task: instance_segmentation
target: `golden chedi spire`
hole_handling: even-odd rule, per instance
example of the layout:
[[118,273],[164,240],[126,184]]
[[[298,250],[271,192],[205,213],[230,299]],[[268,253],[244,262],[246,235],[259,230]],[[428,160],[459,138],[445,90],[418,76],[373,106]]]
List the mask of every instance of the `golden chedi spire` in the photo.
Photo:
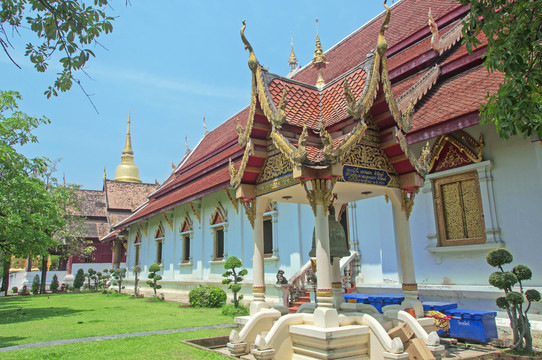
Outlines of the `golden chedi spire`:
[[292,73],[293,72],[298,64],[296,56],[294,52],[293,45],[293,36],[291,33],[291,50],[288,62],[291,68]]
[[134,158],[131,142],[130,125],[130,113],[128,119],[128,123],[125,146],[122,152],[121,163],[117,167],[115,172],[115,176],[114,180],[119,181],[132,182],[141,183],[141,180],[139,178],[139,171],[136,165],[133,160]]
[[322,48],[320,38],[319,40],[318,23],[318,19],[316,19],[317,34],[316,35],[316,42],[314,54],[312,62],[314,67],[318,68],[318,75],[317,79],[316,86],[321,87],[325,85],[325,81],[324,81],[322,73],[322,69],[325,68],[328,63]]

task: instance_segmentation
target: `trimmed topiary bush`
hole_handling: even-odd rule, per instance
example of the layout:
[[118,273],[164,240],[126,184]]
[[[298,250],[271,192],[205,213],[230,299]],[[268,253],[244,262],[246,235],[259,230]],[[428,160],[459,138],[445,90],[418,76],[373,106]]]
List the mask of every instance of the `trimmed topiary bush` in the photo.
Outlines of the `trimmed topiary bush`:
[[233,303],[235,307],[239,307],[239,301],[243,299],[243,294],[238,297],[237,293],[241,290],[241,285],[237,284],[242,281],[244,276],[248,274],[248,271],[245,269],[239,269],[243,266],[241,260],[234,256],[228,258],[224,265],[224,267],[227,271],[221,275],[226,278],[222,280],[222,285],[228,285],[228,287],[233,293],[234,298]]
[[39,293],[40,285],[40,278],[38,274],[37,273],[33,279],[33,281],[31,287],[31,291],[33,295],[37,295]]
[[73,288],[79,290],[83,286],[85,278],[85,274],[83,270],[84,269],[79,269],[76,274],[73,284]]
[[[513,255],[508,249],[499,248],[489,252],[486,258],[488,264],[499,269],[500,271],[492,273],[489,278],[489,284],[505,292],[505,296],[497,298],[496,305],[500,308],[506,310],[508,315],[513,333],[513,343],[511,349],[520,353],[530,354],[533,350],[532,341],[531,328],[527,314],[531,306],[532,302],[540,301],[541,297],[540,293],[536,290],[532,289],[524,291],[523,281],[532,279],[532,271],[525,265],[520,264],[513,267],[512,272],[505,272],[502,266],[513,262]],[[519,292],[514,290],[515,284],[519,285]]]
[[149,267],[149,271],[148,278],[151,279],[147,281],[147,283],[154,291],[154,297],[157,297],[157,290],[162,288],[162,286],[158,284],[157,285],[157,281],[161,280],[162,276],[156,273],[161,270],[160,266],[157,264],[153,264]]
[[59,285],[58,276],[55,274],[53,277],[52,281],[50,285],[50,289],[53,293],[57,293],[58,291]]
[[191,307],[219,308],[226,302],[227,298],[226,292],[222,289],[218,287],[212,286],[207,286],[205,287],[201,286],[193,289],[189,292],[189,302]]
[[139,297],[140,296],[139,289],[139,273],[141,272],[141,268],[139,265],[135,265],[132,269],[132,271],[134,275],[134,292],[133,296],[135,297]]
[[126,275],[126,268],[121,268],[123,269],[117,269],[113,270],[112,274],[113,278],[114,279],[112,284],[116,286],[118,286],[118,293],[121,293],[121,291],[124,287],[123,288],[122,283]]

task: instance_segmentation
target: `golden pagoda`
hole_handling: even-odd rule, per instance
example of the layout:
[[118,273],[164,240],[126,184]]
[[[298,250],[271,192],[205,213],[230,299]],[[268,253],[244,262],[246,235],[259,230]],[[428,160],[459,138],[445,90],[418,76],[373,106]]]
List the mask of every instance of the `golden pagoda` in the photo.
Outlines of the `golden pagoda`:
[[115,173],[114,181],[121,181],[130,182],[141,183],[139,176],[139,172],[138,168],[134,162],[134,155],[131,144],[130,123],[130,113],[128,119],[128,123],[125,146],[122,152],[121,163],[117,167]]

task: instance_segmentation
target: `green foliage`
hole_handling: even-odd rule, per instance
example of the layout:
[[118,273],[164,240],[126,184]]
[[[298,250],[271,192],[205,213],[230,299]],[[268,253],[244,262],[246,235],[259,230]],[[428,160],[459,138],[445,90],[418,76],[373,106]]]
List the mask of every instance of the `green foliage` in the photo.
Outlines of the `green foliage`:
[[240,316],[244,316],[249,315],[249,308],[240,304],[237,307],[233,304],[227,304],[223,306],[222,306],[221,310],[223,315],[235,317]]
[[105,269],[104,268],[103,273],[98,272],[96,275],[97,275],[99,282],[98,281],[98,286],[102,291],[102,293],[107,293],[107,289],[109,286],[110,278],[110,274],[108,270],[109,269]]
[[79,289],[83,286],[85,278],[83,269],[79,269],[76,274],[73,284],[74,289]]
[[465,5],[470,5],[470,16],[463,26],[464,42],[469,52],[481,42],[476,37],[482,32],[487,36],[488,48],[484,58],[484,65],[492,72],[498,71],[504,74],[504,80],[495,94],[488,94],[487,103],[481,107],[481,123],[495,122],[500,138],[505,139],[518,134],[528,137],[534,135],[542,139],[542,42],[542,1],[474,0],[458,0]]
[[227,300],[227,296],[224,290],[218,287],[212,286],[208,286],[204,287],[200,285],[199,287],[192,289],[189,293],[189,302],[191,307],[195,307],[197,308],[201,307],[208,308],[218,308],[222,306]]
[[498,307],[502,309],[507,309],[509,306],[509,304],[506,298],[507,297],[499,297],[496,299],[496,303],[497,307]]
[[125,268],[121,268],[123,269],[117,269],[113,270],[112,274],[113,280],[114,278],[113,285],[118,286],[118,292],[121,293],[122,287],[122,283],[126,276],[127,269]]
[[501,290],[508,290],[512,288],[517,282],[517,277],[513,273],[509,272],[495,272],[490,275],[489,280],[489,284]]
[[[510,349],[528,353],[532,351],[532,338],[529,320],[527,314],[530,308],[532,302],[540,301],[541,297],[539,292],[533,289],[524,291],[523,281],[532,279],[532,272],[527,266],[520,264],[514,266],[512,272],[505,272],[502,265],[512,262],[513,256],[507,249],[496,249],[489,252],[486,258],[489,265],[499,268],[500,271],[492,273],[489,278],[489,284],[504,291],[505,296],[497,298],[496,303],[497,307],[506,310],[510,319],[513,335],[513,345]],[[519,292],[513,289],[516,284],[519,285]],[[526,300],[528,302],[524,310],[523,306]]]
[[514,266],[513,270],[512,270],[519,280],[529,280],[532,278],[532,274],[531,270],[526,266],[521,264],[517,264],[519,265]]
[[154,291],[154,296],[157,297],[157,290],[158,290],[162,288],[162,286],[156,283],[163,278],[162,277],[161,275],[157,274],[157,272],[161,270],[160,266],[157,264],[153,264],[149,267],[149,271],[148,278],[151,279],[147,281],[147,283]]
[[534,289],[530,289],[526,291],[525,294],[526,299],[530,302],[537,302],[541,300],[541,296],[540,292]]
[[513,261],[513,257],[512,253],[508,250],[503,248],[497,248],[499,249],[494,249],[489,252],[486,257],[486,260],[489,265],[495,267],[499,267],[506,264],[510,263]]
[[12,287],[12,293],[18,293],[18,287]]
[[56,293],[58,291],[59,285],[58,277],[55,273],[54,275],[50,285],[50,290],[54,293]]
[[238,297],[237,293],[241,290],[241,285],[238,284],[248,272],[246,269],[243,269],[238,272],[236,271],[243,266],[241,260],[234,256],[227,258],[224,267],[227,271],[221,275],[226,278],[222,280],[222,285],[228,285],[228,288],[233,292],[234,298],[233,302],[235,307],[239,307],[239,302],[243,299],[243,294]]
[[36,274],[33,279],[33,281],[31,287],[31,291],[33,295],[37,295],[39,293],[40,285],[40,279],[39,275]]
[[[53,85],[44,92],[47,97],[56,96],[59,91],[64,92],[70,89],[74,81],[79,84],[79,80],[74,78],[74,73],[83,69],[89,60],[94,55],[93,51],[89,48],[91,44],[98,44],[97,40],[100,35],[109,33],[113,30],[112,23],[114,18],[106,15],[105,10],[108,5],[108,0],[95,0],[93,7],[80,0],[60,1],[20,0],[3,0],[0,12],[0,42],[7,56],[14,62],[8,51],[10,42],[7,34],[18,33],[18,28],[25,28],[34,32],[38,39],[38,43],[27,43],[25,52],[38,72],[44,72],[48,67],[50,60],[57,58],[61,65],[61,69]],[[11,26],[11,30],[3,29]]]

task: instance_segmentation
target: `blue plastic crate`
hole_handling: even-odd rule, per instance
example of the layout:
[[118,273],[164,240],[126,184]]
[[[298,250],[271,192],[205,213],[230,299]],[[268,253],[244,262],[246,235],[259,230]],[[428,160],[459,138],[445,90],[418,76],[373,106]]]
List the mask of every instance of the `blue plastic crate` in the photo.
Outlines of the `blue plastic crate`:
[[368,300],[369,304],[373,305],[381,314],[384,306],[396,304],[401,304],[404,299],[404,295],[400,294],[370,294]]
[[445,314],[454,318],[450,320],[450,337],[485,343],[498,336],[495,318],[497,312],[463,309],[452,309],[443,311]]
[[424,301],[422,303],[424,311],[435,311],[444,312],[445,310],[449,310],[456,309],[457,307],[457,303],[445,302]]
[[355,299],[357,303],[369,304],[369,295],[365,294],[356,293],[353,293],[349,294],[344,294],[342,295],[346,302],[347,302],[352,299]]

